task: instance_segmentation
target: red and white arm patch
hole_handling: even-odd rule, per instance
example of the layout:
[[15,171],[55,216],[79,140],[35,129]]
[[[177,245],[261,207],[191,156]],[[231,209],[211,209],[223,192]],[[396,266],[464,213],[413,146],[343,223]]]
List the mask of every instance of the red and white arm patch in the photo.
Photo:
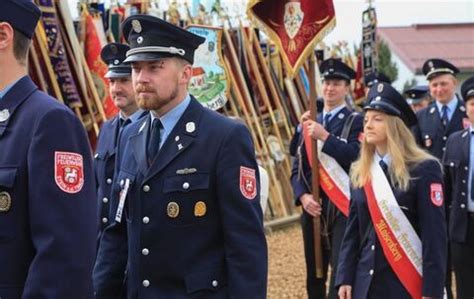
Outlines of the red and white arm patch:
[[81,191],[84,184],[84,177],[83,156],[79,154],[75,153],[67,152],[55,152],[55,162],[54,169],[55,181],[58,187],[63,191],[67,193],[73,194]]
[[434,205],[438,207],[442,206],[444,201],[444,198],[442,184],[438,183],[431,183],[430,188],[431,200]]
[[242,166],[240,168],[240,190],[243,196],[248,199],[252,200],[256,197],[257,193],[257,188],[256,173],[255,169],[250,168]]

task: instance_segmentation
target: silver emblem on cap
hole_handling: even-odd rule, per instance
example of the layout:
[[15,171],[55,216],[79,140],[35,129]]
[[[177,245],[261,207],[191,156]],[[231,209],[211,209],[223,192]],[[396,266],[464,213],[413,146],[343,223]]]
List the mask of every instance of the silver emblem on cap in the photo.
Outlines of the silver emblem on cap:
[[117,65],[121,62],[117,59],[115,60],[114,61],[114,65]]
[[434,68],[434,65],[432,61],[429,61],[428,63],[428,67],[433,68]]
[[4,122],[8,120],[10,116],[10,114],[8,109],[3,109],[5,110],[0,111],[0,122]]
[[135,19],[136,20],[132,20],[132,26],[133,30],[137,33],[141,33],[142,31],[142,27],[140,21]]
[[376,101],[380,101],[382,98],[379,96],[377,96],[377,98],[376,96],[374,100]]
[[186,131],[189,133],[191,133],[195,131],[195,123],[193,122],[188,122],[186,125]]
[[384,87],[385,86],[381,83],[379,84],[378,84],[377,88],[377,92],[381,93],[383,91]]
[[139,44],[143,43],[143,37],[141,36],[140,35],[137,39],[137,43]]

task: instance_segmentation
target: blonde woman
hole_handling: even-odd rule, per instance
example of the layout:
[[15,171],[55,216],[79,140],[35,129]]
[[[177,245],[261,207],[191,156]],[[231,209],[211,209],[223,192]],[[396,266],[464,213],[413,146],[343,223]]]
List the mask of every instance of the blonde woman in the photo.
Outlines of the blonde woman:
[[419,148],[408,128],[416,124],[416,117],[403,97],[387,83],[381,83],[373,85],[369,92],[364,123],[364,138],[359,159],[351,167],[351,179],[352,187],[350,212],[340,254],[336,283],[339,288],[338,294],[340,299],[361,298],[442,298],[446,271],[447,241],[443,194],[442,170],[439,162],[433,157]]

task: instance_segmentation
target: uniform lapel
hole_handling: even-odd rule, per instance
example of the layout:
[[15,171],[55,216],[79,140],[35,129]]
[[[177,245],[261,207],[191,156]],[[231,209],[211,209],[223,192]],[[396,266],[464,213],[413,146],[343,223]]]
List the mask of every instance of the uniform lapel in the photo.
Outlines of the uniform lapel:
[[192,98],[189,105],[165,141],[159,152],[157,157],[149,169],[145,176],[145,181],[162,171],[167,165],[184,152],[193,142],[199,131],[199,122],[201,114],[204,109],[198,101]]
[[472,137],[470,133],[469,127],[468,129],[465,129],[461,135],[462,151],[462,156],[460,157],[467,157],[467,165],[469,165],[470,161],[470,141]]
[[143,123],[139,129],[138,134],[131,136],[129,140],[130,146],[133,150],[133,155],[137,163],[139,171],[144,175],[146,174],[148,167],[146,153],[146,143],[148,128],[149,128],[150,118],[147,118]]
[[116,115],[109,125],[108,132],[109,132],[108,136],[106,136],[107,140],[106,149],[107,152],[109,157],[114,155],[116,150],[117,141],[117,137],[119,129],[119,123],[118,118],[119,120],[119,115]]
[[[447,132],[454,132],[463,129],[462,123],[465,116],[465,109],[462,101],[458,99],[458,103],[451,119],[447,127]],[[461,126],[458,125],[461,124]]]
[[0,123],[0,138],[4,135],[9,123],[17,108],[34,92],[38,89],[37,87],[27,75],[17,82],[13,88],[4,96],[0,102],[0,111],[5,119]]

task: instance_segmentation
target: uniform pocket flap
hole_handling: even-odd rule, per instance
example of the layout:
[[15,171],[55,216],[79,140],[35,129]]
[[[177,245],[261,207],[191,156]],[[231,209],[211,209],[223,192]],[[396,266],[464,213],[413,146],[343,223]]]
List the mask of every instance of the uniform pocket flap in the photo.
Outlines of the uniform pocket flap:
[[165,178],[164,182],[163,191],[164,193],[177,192],[186,192],[194,190],[207,189],[209,188],[209,174],[205,173],[192,173],[194,174],[180,175],[176,175]]
[[202,290],[217,290],[222,287],[226,285],[227,283],[226,279],[222,270],[213,269],[213,270],[198,272],[186,275],[185,280],[186,287],[188,294]]
[[0,186],[6,187],[8,188],[12,188],[14,184],[16,176],[18,170],[17,167],[0,167]]

